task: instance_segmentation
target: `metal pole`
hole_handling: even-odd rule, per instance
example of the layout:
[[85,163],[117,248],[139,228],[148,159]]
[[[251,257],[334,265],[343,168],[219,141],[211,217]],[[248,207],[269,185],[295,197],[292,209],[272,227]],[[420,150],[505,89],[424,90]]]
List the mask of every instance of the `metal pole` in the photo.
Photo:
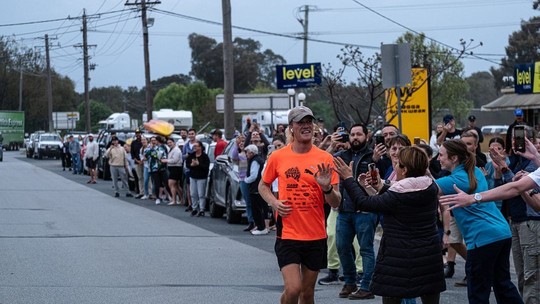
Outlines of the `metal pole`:
[[[395,90],[396,90],[397,102],[397,106],[398,124],[399,132],[402,132],[402,128],[401,109],[401,93],[399,85],[396,85]],[[399,71],[399,57],[398,44],[394,45],[395,63],[395,70],[396,84],[400,84]]]
[[49,132],[53,132],[52,113],[53,102],[52,99],[52,81],[50,65],[49,46],[49,39],[47,33],[45,36],[46,59],[47,77],[47,87],[48,93],[47,91],[48,107],[48,128]]
[[151,78],[150,73],[149,50],[149,44],[148,29],[147,18],[146,11],[147,13],[146,0],[141,0],[141,7],[142,11],[141,13],[143,29],[143,36],[144,58],[145,74],[146,108],[148,122],[152,119],[153,103]]
[[19,95],[19,104],[18,111],[22,111],[22,104],[23,86],[23,78],[22,63],[20,63],[20,72]]

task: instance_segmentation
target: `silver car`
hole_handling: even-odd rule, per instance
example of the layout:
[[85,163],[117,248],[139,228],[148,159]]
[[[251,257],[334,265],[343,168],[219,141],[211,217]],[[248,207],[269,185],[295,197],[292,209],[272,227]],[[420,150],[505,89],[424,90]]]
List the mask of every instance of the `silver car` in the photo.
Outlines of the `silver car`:
[[228,144],[223,153],[216,158],[214,165],[210,173],[210,179],[208,183],[210,216],[216,218],[221,218],[225,214],[227,223],[240,223],[242,219],[242,215],[246,210],[246,204],[241,194],[238,175],[238,164],[233,161],[231,155],[231,149],[235,143],[235,140],[231,140]]

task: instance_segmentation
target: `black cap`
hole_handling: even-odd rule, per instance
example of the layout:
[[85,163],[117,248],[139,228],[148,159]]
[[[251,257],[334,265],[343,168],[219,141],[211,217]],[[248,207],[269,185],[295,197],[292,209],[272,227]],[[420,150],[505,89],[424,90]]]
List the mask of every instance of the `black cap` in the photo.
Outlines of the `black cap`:
[[468,118],[469,122],[470,120],[471,122],[476,120],[476,117],[474,115],[470,115]]
[[141,130],[139,129],[137,129],[136,128],[135,133],[141,133]]

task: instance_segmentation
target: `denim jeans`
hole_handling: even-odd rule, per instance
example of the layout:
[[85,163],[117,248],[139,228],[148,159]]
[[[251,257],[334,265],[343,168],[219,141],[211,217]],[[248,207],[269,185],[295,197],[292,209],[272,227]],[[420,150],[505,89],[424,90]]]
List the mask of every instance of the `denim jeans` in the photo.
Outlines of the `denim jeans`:
[[80,154],[78,153],[73,153],[72,156],[72,160],[73,174],[80,173],[79,169],[80,167]]
[[357,237],[360,247],[360,253],[362,260],[364,274],[360,286],[361,290],[369,291],[375,264],[374,241],[374,236],[377,223],[377,215],[372,213],[354,212],[340,212],[337,219],[336,228],[336,242],[345,280],[345,284],[352,285],[356,284],[356,270],[353,253],[352,245],[354,237]]
[[145,165],[144,170],[144,174],[143,172],[144,178],[144,194],[145,196],[149,196],[149,186],[150,176],[149,167],[148,169]]
[[192,202],[192,206],[193,210],[197,210],[203,212],[205,211],[206,200],[205,193],[207,180],[205,179],[198,179],[190,178],[190,193]]
[[120,178],[122,183],[123,189],[125,189],[126,193],[130,193],[127,181],[126,169],[122,166],[110,166],[111,176],[113,183],[114,188],[116,193],[119,193],[120,191],[118,184],[118,178]]
[[250,198],[249,189],[249,184],[245,183],[244,181],[240,181],[240,189],[243,197],[246,204],[246,211],[248,222],[249,223],[254,223],[253,212],[253,210]]

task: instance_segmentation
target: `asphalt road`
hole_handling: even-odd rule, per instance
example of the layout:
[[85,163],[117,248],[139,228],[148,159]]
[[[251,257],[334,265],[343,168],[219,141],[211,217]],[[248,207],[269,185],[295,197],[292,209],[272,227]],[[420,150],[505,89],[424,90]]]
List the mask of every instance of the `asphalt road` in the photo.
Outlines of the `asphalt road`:
[[[156,206],[153,201],[113,196],[112,182],[100,180],[94,185],[85,184],[89,177],[61,170],[60,161],[26,159],[23,153],[6,152],[0,169],[0,304],[15,303],[269,303],[278,303],[282,288],[282,280],[273,251],[274,235],[254,236],[242,231],[245,225],[231,225],[220,219],[190,217],[183,207]],[[464,277],[463,261],[458,261],[455,278],[447,280],[447,291],[442,294],[440,303],[467,303],[466,288],[455,288],[452,283]],[[317,285],[316,290],[316,303],[342,303],[350,300],[337,298],[341,285],[323,286]],[[382,303],[378,297],[361,303]]]

